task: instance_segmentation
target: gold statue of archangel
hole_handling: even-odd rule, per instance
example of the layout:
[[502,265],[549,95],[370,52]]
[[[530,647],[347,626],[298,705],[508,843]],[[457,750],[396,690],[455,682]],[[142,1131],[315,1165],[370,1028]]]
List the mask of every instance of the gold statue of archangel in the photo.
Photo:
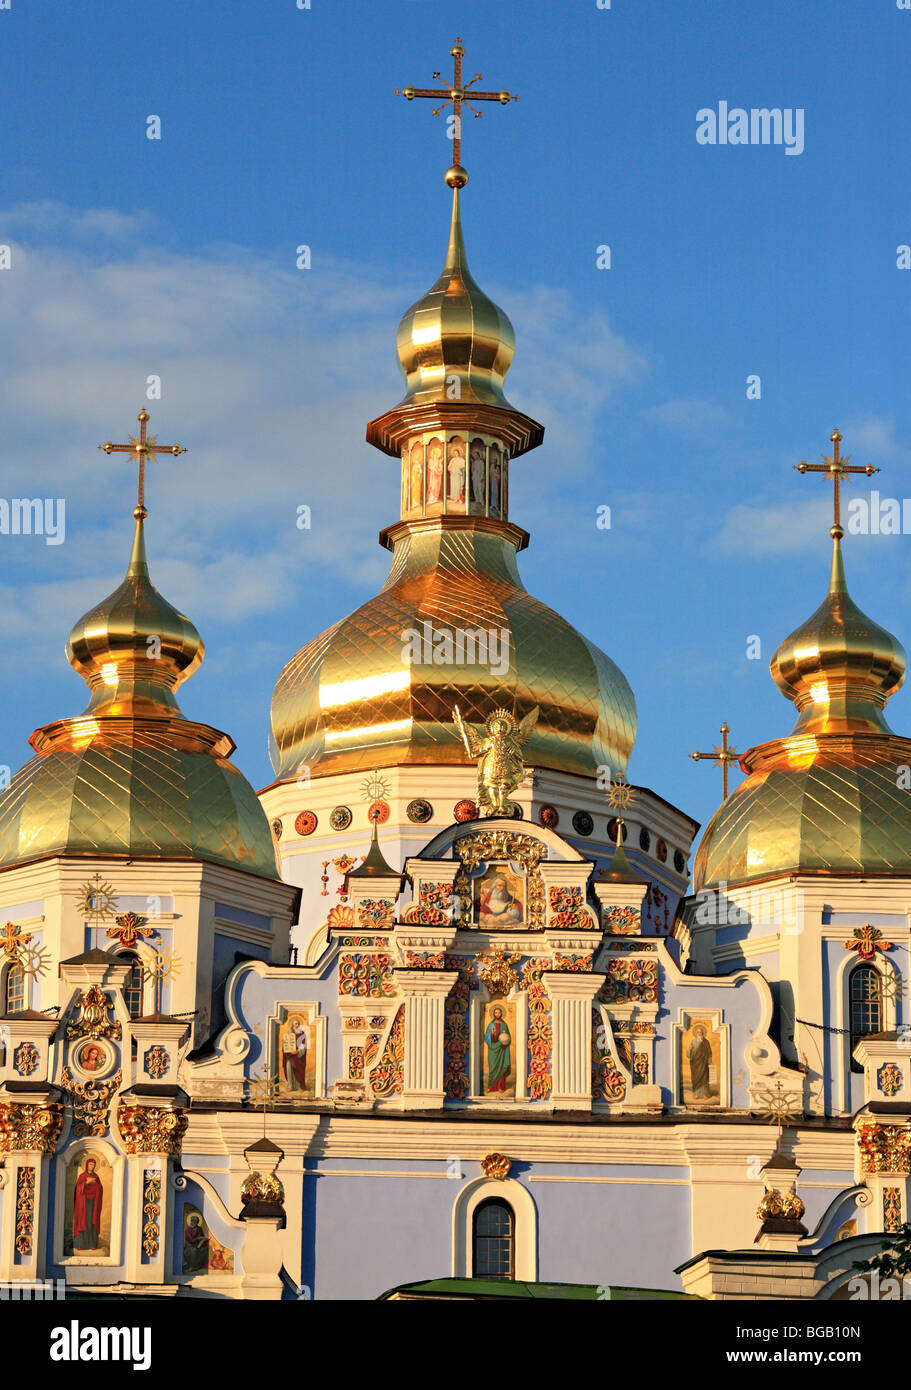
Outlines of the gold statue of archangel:
[[459,709],[454,706],[454,721],[469,757],[478,760],[478,806],[481,817],[514,817],[515,806],[508,796],[523,782],[524,764],[521,750],[530,738],[540,712],[536,705],[520,722],[504,708],[497,709],[487,719],[485,725],[486,737],[481,737],[475,729],[464,722]]

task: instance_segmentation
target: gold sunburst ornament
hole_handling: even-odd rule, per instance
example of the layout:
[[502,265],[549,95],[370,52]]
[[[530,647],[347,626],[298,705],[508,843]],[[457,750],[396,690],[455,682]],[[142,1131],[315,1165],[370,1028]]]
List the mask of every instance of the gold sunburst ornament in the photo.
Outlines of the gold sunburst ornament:
[[117,899],[113,886],[102,879],[100,873],[96,872],[94,876],[81,885],[76,894],[77,906],[84,917],[96,927],[104,923],[107,919],[115,916],[117,909]]
[[606,792],[606,802],[613,810],[625,810],[630,804],[633,797],[633,788],[621,771],[616,778],[611,779]]
[[164,982],[174,978],[180,973],[181,959],[171,947],[163,947],[158,949],[140,942],[137,948],[144,980],[154,985],[155,1008],[154,1012],[161,1013],[162,990]]

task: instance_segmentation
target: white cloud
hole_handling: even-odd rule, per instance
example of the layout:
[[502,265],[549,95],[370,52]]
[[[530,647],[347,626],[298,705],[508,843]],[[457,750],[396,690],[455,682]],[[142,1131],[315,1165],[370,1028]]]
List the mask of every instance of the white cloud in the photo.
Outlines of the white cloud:
[[831,502],[827,496],[811,501],[790,501],[765,504],[742,503],[734,506],[724,516],[721,529],[707,544],[727,554],[758,556],[801,552],[814,545],[819,546],[831,523]]
[[730,423],[731,419],[729,412],[711,401],[694,397],[683,397],[667,401],[650,409],[648,415],[670,429],[683,429],[697,432],[711,429]]

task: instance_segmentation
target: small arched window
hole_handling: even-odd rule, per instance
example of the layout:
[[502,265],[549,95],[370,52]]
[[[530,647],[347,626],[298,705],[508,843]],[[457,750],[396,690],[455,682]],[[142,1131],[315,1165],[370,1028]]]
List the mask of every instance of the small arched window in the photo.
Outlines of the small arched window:
[[472,1249],[472,1276],[499,1279],[514,1279],[515,1251],[515,1217],[512,1209],[504,1200],[490,1199],[478,1205],[473,1214]]
[[124,999],[130,1017],[134,1019],[143,1016],[143,976],[142,965],[137,955],[131,952],[121,954],[118,958],[120,962],[131,966],[131,970],[124,987]]
[[25,1010],[27,1006],[26,993],[26,977],[21,967],[15,962],[10,964],[6,976],[5,987],[4,1012],[8,1014]]
[[858,965],[851,973],[849,985],[851,1069],[857,1073],[864,1069],[853,1058],[854,1049],[861,1038],[883,1031],[882,977],[874,966],[864,963]]

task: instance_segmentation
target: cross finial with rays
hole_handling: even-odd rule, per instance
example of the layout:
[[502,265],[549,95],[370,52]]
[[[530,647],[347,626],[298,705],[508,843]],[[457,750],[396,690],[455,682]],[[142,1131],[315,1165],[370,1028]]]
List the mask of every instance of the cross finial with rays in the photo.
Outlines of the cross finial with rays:
[[689,755],[693,760],[711,759],[714,766],[721,766],[723,775],[723,800],[727,800],[729,793],[729,764],[739,762],[739,755],[736,748],[728,745],[729,726],[724,722],[720,728],[722,742],[720,746],[715,746],[712,752],[694,752]]
[[840,505],[840,488],[842,479],[851,474],[863,474],[871,476],[880,469],[868,464],[863,466],[849,465],[849,456],[841,457],[840,452],[841,435],[837,428],[829,435],[833,446],[833,457],[823,456],[823,463],[810,465],[804,459],[794,468],[801,473],[820,473],[828,475],[833,484],[833,497],[834,523],[831,534],[842,536]]
[[434,72],[432,77],[441,83],[439,88],[418,88],[411,86],[396,90],[396,95],[403,95],[410,101],[416,98],[446,99],[432,112],[435,116],[451,104],[453,108],[454,120],[452,137],[453,143],[453,163],[446,176],[447,183],[453,187],[463,187],[469,178],[461,163],[461,112],[464,103],[478,119],[483,114],[471,103],[496,101],[503,105],[520,98],[504,90],[497,92],[476,90],[473,84],[482,79],[482,73],[476,73],[469,83],[463,83],[462,60],[465,51],[458,37],[450,52],[453,58],[453,79],[451,87],[445,83],[439,72]]
[[129,444],[115,444],[110,441],[97,447],[109,455],[114,452],[130,453],[138,462],[138,471],[137,508],[145,514],[144,499],[145,473],[146,459],[167,453],[177,456],[186,451],[184,447],[178,444],[168,445],[157,445],[157,436],[147,436],[148,412],[142,409],[137,417],[140,425],[140,432],[138,436],[129,435]]

